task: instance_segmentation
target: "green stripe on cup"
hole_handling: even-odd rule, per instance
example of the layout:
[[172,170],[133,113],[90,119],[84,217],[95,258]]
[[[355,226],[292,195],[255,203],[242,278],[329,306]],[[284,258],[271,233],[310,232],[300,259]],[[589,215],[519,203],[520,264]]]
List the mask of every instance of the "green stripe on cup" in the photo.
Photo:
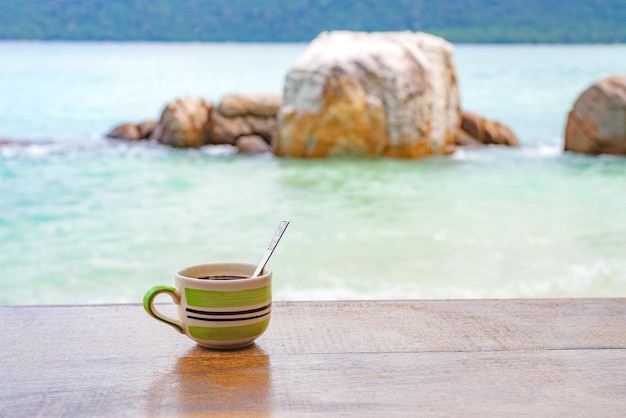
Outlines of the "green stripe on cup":
[[185,288],[185,294],[187,305],[199,307],[246,307],[244,306],[266,303],[271,300],[271,285],[252,289],[229,291],[219,291]]
[[189,333],[195,338],[206,340],[218,341],[235,340],[254,337],[262,334],[268,326],[269,322],[269,318],[268,318],[256,323],[246,325],[230,327],[214,327],[192,326],[188,326]]

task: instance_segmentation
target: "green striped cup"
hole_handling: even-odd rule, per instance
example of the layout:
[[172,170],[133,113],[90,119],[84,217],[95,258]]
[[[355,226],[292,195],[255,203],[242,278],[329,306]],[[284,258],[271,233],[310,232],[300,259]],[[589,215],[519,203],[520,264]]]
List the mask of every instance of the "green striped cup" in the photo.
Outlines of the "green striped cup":
[[[257,266],[251,264],[231,263],[214,263],[191,266],[178,271],[175,276],[176,287],[156,286],[150,289],[144,297],[143,304],[145,309],[152,317],[173,327],[179,332],[186,335],[201,346],[216,349],[233,349],[249,345],[267,329],[269,323],[271,310],[271,286],[272,272],[266,268],[258,277],[250,278]],[[168,294],[177,305],[178,318],[173,318],[159,312],[154,305],[155,297],[160,294]]]

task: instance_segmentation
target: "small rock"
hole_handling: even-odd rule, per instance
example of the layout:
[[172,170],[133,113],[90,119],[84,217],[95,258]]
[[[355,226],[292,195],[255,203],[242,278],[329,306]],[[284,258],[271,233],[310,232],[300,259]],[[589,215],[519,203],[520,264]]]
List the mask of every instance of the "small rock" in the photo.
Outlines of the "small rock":
[[218,111],[212,113],[211,118],[208,124],[208,135],[212,144],[225,144],[234,145],[237,138],[244,135],[249,135],[253,134],[253,130],[248,122],[246,117],[240,116],[230,117],[226,117]]
[[116,139],[120,139],[132,141],[136,141],[142,139],[140,131],[136,124],[129,123],[124,123],[117,126],[107,134],[107,137]]
[[267,153],[271,151],[269,144],[259,135],[245,135],[238,138],[237,139],[235,144],[238,148],[238,152],[242,154],[258,154]]
[[464,145],[458,141],[472,142],[465,136],[468,135],[474,139],[476,143],[487,145],[492,144],[510,146],[519,146],[519,142],[513,131],[507,126],[499,122],[482,117],[474,113],[463,111],[461,121],[461,132],[456,139],[458,145]]
[[138,124],[137,127],[138,128],[141,139],[148,139],[151,135],[156,127],[158,122],[153,120],[148,120],[150,121],[145,121]]
[[213,108],[212,104],[201,98],[195,97],[183,97],[175,100],[167,105],[162,114],[158,124],[154,129],[150,137],[161,143],[175,147],[200,147],[209,143],[209,138],[207,134],[208,123],[210,119]]
[[277,125],[275,117],[269,117],[247,116],[247,121],[250,126],[253,133],[262,137],[268,144],[272,144],[276,135]]

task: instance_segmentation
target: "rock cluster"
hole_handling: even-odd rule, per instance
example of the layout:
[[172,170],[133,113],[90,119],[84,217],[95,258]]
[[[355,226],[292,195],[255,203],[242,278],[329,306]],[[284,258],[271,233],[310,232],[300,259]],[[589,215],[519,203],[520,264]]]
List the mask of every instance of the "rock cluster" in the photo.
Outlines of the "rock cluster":
[[254,154],[272,151],[278,157],[315,158],[344,155],[357,156],[417,158],[429,155],[445,155],[453,153],[456,146],[492,144],[514,146],[519,145],[516,136],[507,126],[469,112],[461,112],[455,68],[452,61],[453,46],[443,39],[429,34],[409,32],[390,32],[372,33],[337,31],[323,33],[314,40],[292,67],[286,76],[283,94],[229,94],[216,105],[200,97],[182,97],[167,104],[158,122],[147,122],[137,125],[126,123],[115,128],[107,136],[132,140],[150,139],[173,147],[184,148],[226,144],[236,146],[241,153]]
[[173,147],[186,148],[225,144],[237,147],[240,152],[249,154],[269,152],[276,133],[276,115],[281,105],[281,96],[276,94],[233,94],[224,97],[218,105],[198,97],[184,97],[176,99],[166,105],[158,122],[154,121],[140,124],[124,123],[114,128],[107,136],[111,138],[134,140],[150,139]]
[[607,154],[626,155],[626,75],[616,75],[599,80],[583,92],[577,99],[569,113],[565,133],[564,150],[589,154]]

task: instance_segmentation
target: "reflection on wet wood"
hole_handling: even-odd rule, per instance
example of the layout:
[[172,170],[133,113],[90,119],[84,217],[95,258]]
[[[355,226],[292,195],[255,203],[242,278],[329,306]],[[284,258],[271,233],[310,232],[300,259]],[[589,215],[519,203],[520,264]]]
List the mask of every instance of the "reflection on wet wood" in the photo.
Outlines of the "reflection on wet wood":
[[223,352],[204,349],[149,317],[139,305],[0,307],[1,351],[0,416],[165,416],[222,415],[289,416],[309,414],[322,415],[471,415],[475,416],[536,415],[621,416],[626,407],[626,299],[567,299],[549,300],[383,301],[345,302],[275,302],[270,328],[251,348]]

